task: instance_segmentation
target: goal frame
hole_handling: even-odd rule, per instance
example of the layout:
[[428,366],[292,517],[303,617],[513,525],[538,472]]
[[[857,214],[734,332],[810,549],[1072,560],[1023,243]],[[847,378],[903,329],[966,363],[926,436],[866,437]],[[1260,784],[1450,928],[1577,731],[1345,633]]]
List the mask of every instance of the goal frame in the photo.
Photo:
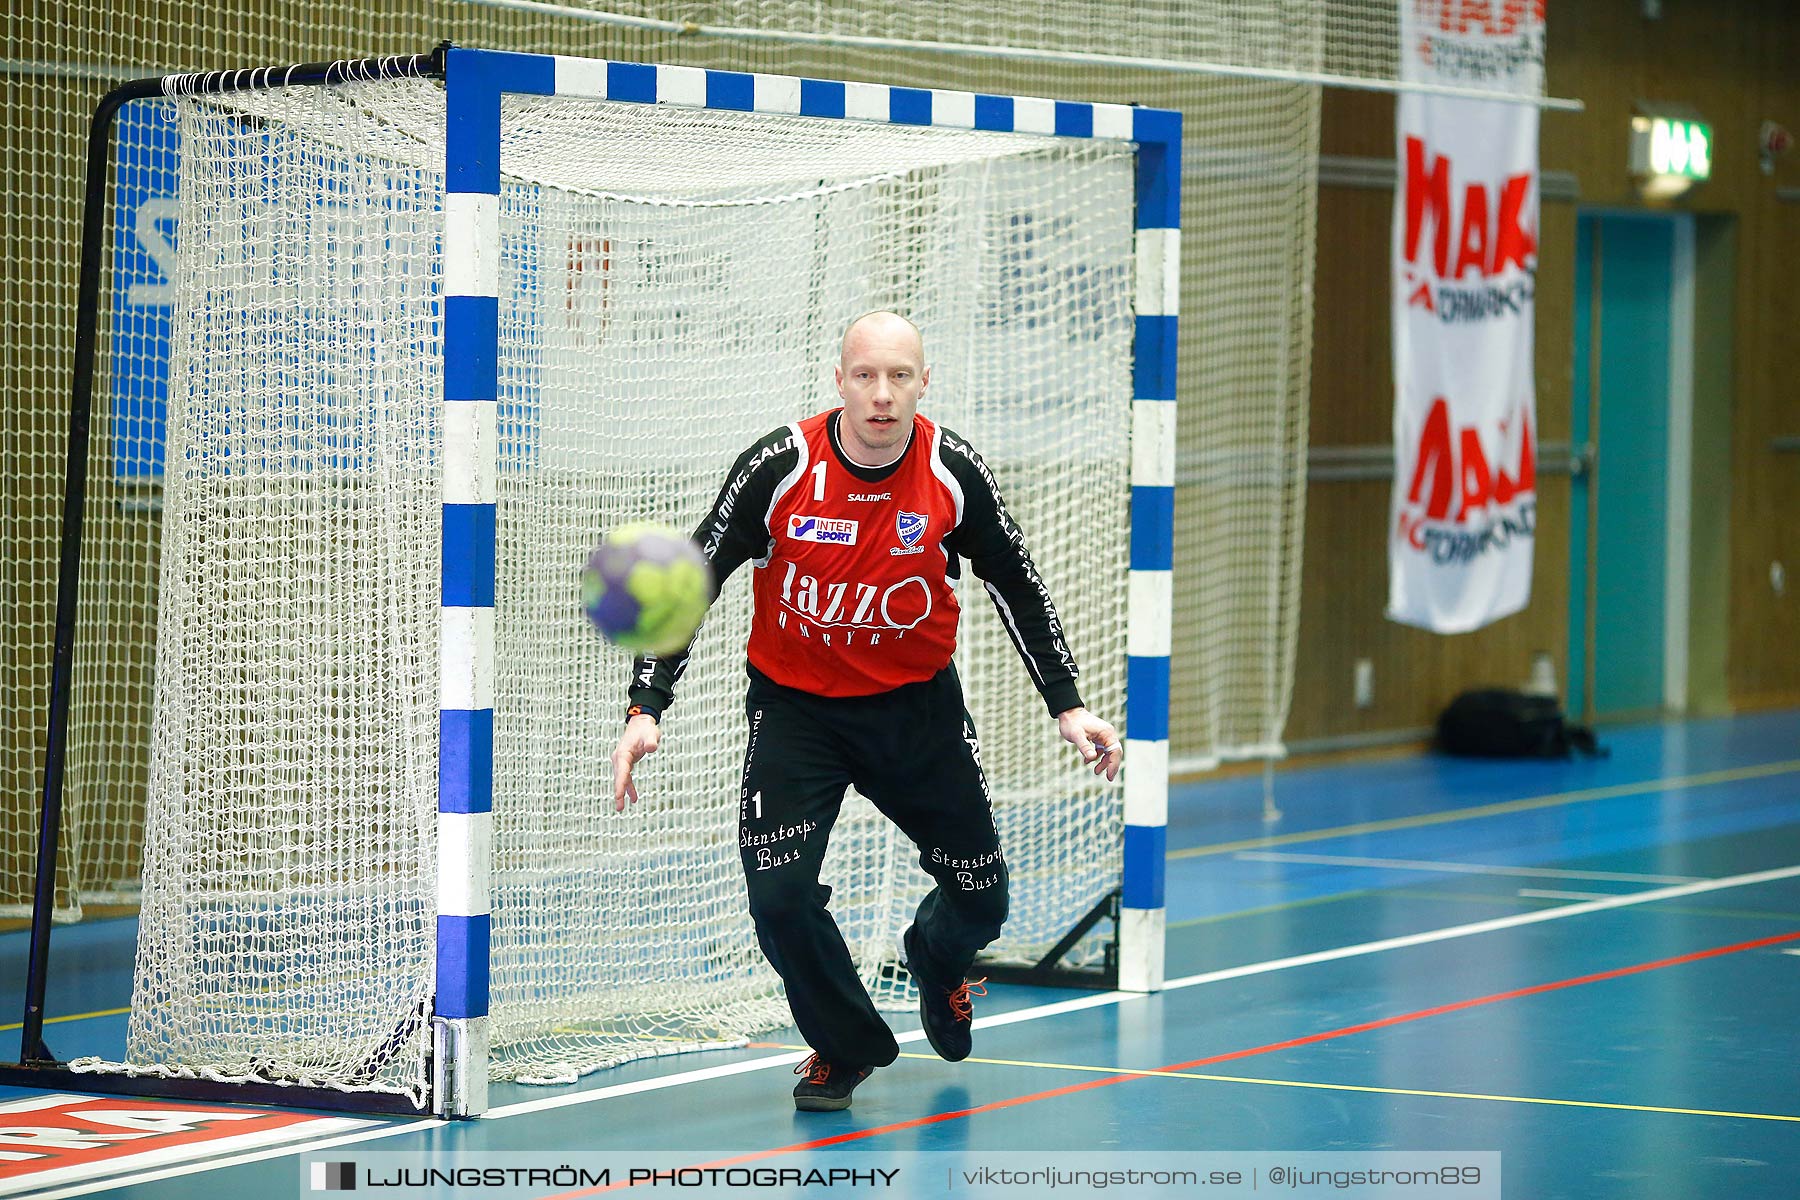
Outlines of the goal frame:
[[430,1110],[470,1118],[487,1109],[493,766],[494,601],[497,571],[497,522],[501,104],[506,95],[564,96],[585,99],[1135,143],[1135,283],[1126,672],[1123,869],[1118,899],[1118,989],[1148,993],[1163,984],[1180,230],[1181,113],[1161,109],[443,46],[431,55],[135,81],[102,100],[91,138],[77,357],[72,398],[56,645],[21,1063],[0,1066],[0,1084],[265,1101],[294,1106],[420,1113],[405,1097],[281,1085],[71,1072],[47,1050],[41,1034],[66,739],[108,146],[113,115],[127,99],[162,94],[166,85],[200,92],[414,75],[442,76],[446,117],[442,260],[443,384],[439,418],[443,453],[435,981]]

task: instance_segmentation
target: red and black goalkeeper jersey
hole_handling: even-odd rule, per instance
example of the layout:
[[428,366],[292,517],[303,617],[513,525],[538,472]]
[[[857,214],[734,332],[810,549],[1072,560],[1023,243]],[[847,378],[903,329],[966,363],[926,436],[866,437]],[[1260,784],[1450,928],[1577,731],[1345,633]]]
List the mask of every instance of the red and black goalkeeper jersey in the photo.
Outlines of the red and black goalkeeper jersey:
[[[695,538],[712,563],[716,589],[745,561],[754,563],[754,618],[746,655],[755,669],[776,683],[821,696],[866,696],[930,678],[951,662],[960,610],[953,589],[963,558],[981,578],[1051,714],[1081,705],[1074,662],[1053,605],[985,462],[961,437],[916,414],[908,447],[897,462],[878,469],[862,468],[843,455],[837,434],[838,409],[768,433],[739,456]],[[688,659],[683,655],[638,659],[629,701],[658,714],[665,710]]]
[[947,569],[950,553],[942,538],[961,518],[961,487],[938,460],[934,448],[942,432],[924,418],[915,416],[912,437],[935,452],[914,454],[909,446],[879,485],[856,478],[831,446],[828,413],[794,425],[791,437],[799,459],[777,484],[765,517],[770,549],[758,566],[753,585],[755,609],[746,657],[759,671],[780,684],[820,696],[864,696],[930,678],[949,663],[956,644],[959,607]]

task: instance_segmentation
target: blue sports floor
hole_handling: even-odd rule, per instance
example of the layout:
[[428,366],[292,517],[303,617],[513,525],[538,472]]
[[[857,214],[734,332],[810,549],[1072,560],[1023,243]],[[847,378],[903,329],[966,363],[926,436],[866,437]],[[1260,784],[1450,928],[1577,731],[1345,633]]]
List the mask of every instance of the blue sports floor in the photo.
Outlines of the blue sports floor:
[[[1529,1200],[1800,1197],[1800,711],[1606,730],[1609,759],[1536,763],[1471,762],[1422,757],[1280,771],[1275,780],[1281,819],[1265,825],[1259,777],[1180,785],[1170,803],[1168,990],[1145,998],[997,986],[978,1006],[975,1055],[960,1065],[939,1062],[915,1035],[898,1063],[873,1075],[844,1114],[796,1114],[791,1105],[793,1030],[748,1048],[659,1059],[590,1077],[580,1089],[496,1088],[494,1113],[480,1122],[376,1122],[367,1150],[665,1151],[697,1165],[750,1157],[770,1163],[845,1151],[1499,1151],[1506,1196]],[[57,929],[49,1043],[60,1056],[120,1052],[134,924],[116,920]],[[296,1195],[302,1146],[13,1193],[0,1129],[0,1195]],[[25,934],[0,934],[0,1020],[17,1021],[24,970]],[[0,1060],[17,1060],[18,1025],[0,1024]],[[0,1088],[0,1106],[26,1094]]]

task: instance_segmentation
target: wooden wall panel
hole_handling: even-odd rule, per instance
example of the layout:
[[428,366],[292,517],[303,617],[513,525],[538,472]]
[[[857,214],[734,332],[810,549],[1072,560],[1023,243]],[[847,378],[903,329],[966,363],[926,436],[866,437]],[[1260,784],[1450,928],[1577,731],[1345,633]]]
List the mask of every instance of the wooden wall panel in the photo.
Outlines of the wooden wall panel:
[[1624,170],[1624,128],[1638,100],[1669,101],[1692,105],[1714,127],[1714,177],[1680,204],[1691,211],[1735,217],[1738,229],[1731,471],[1729,571],[1728,692],[1737,708],[1800,703],[1800,588],[1790,584],[1781,595],[1771,586],[1770,565],[1800,561],[1800,455],[1771,452],[1772,438],[1800,434],[1799,280],[1792,266],[1800,256],[1800,206],[1780,203],[1776,188],[1800,186],[1800,161],[1790,154],[1771,175],[1761,172],[1756,151],[1758,127],[1765,118],[1800,127],[1800,7],[1771,0],[1740,0],[1706,5],[1666,4],[1662,21],[1645,21],[1631,0],[1553,5],[1549,63],[1551,91],[1583,98],[1589,109],[1579,116],[1545,119],[1544,164],[1579,172],[1585,204],[1640,208]]
[[[1675,101],[1696,107],[1716,130],[1714,178],[1682,206],[1737,218],[1739,239],[1731,480],[1729,692],[1738,708],[1800,702],[1800,454],[1771,452],[1771,438],[1800,435],[1800,205],[1779,203],[1776,186],[1800,187],[1800,155],[1789,156],[1770,177],[1758,169],[1754,139],[1765,117],[1800,126],[1800,6],[1757,0],[1665,5],[1662,21],[1645,21],[1638,0],[1553,0],[1550,11],[1549,92],[1586,101],[1585,113],[1543,115],[1542,166],[1578,177],[1581,206],[1641,209],[1625,167],[1628,118],[1639,100]],[[1566,680],[1569,496],[1567,476],[1541,476],[1533,599],[1526,611],[1473,634],[1438,637],[1385,620],[1388,481],[1314,482],[1309,488],[1299,653],[1288,739],[1296,743],[1423,729],[1457,690],[1486,683],[1519,684],[1537,652],[1552,654],[1560,682]],[[1392,192],[1323,186],[1320,195],[1311,435],[1313,448],[1390,443],[1392,398],[1387,283]],[[1542,205],[1536,358],[1539,441],[1568,440],[1571,378],[1575,204],[1548,200]],[[1321,154],[1393,159],[1392,99],[1365,93],[1325,93]],[[1353,664],[1364,657],[1374,664],[1374,704],[1359,711],[1352,703]],[[1790,576],[1784,595],[1770,585],[1770,563],[1781,562]]]
[[[1737,302],[1739,387],[1734,425],[1732,611],[1728,665],[1733,699],[1743,707],[1793,703],[1800,698],[1800,452],[1777,453],[1770,445],[1777,437],[1800,438],[1800,216],[1800,203],[1778,201],[1774,187],[1800,188],[1800,159],[1790,153],[1769,177],[1750,164],[1746,144],[1764,117],[1800,130],[1800,9],[1773,3],[1751,49],[1760,53],[1753,104],[1743,109],[1738,176],[1748,184],[1742,198]],[[1770,571],[1779,562],[1788,576],[1784,592],[1775,589]]]

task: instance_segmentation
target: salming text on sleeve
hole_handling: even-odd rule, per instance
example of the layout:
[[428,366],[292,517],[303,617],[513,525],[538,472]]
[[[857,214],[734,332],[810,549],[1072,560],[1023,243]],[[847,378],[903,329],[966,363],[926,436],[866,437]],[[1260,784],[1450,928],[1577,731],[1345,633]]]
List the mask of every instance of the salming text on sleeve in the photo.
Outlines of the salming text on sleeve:
[[1008,512],[998,485],[986,462],[965,440],[948,430],[943,431],[938,458],[960,487],[964,512],[945,546],[969,560],[975,575],[980,578],[1028,672],[1052,716],[1082,704],[1077,684],[1078,669],[1049,592],[1026,547],[1022,531]]
[[[761,559],[768,555],[770,540],[767,519],[770,501],[784,480],[795,473],[801,453],[796,441],[797,427],[789,425],[768,433],[737,457],[710,511],[692,534],[712,567],[714,600],[731,574],[746,561]],[[671,703],[674,687],[689,663],[688,649],[674,655],[637,657],[628,699],[633,710],[659,716]]]

